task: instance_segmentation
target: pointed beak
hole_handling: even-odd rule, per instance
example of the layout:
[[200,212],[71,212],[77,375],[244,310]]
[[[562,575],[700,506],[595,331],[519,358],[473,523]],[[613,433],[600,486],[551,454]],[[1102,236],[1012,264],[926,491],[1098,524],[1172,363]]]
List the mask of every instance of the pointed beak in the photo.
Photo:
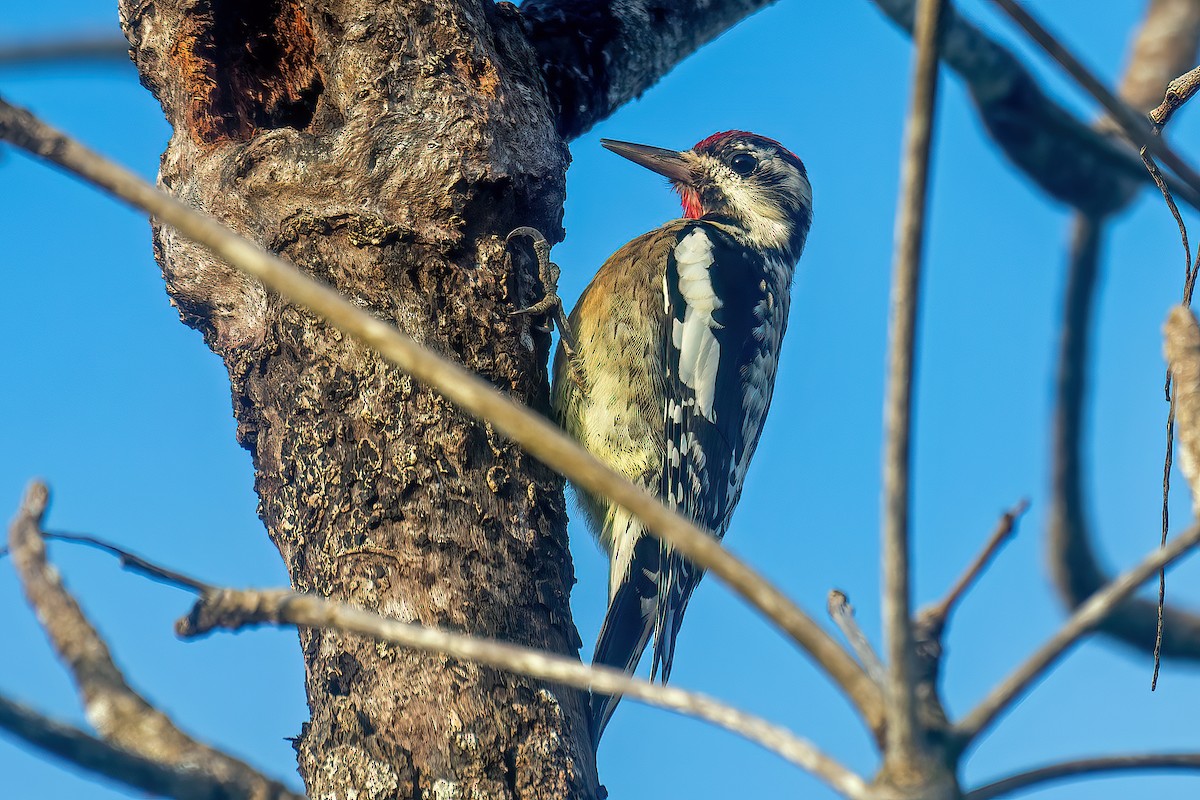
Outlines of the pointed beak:
[[602,138],[601,143],[603,147],[646,168],[681,184],[691,185],[695,177],[685,153],[656,147]]

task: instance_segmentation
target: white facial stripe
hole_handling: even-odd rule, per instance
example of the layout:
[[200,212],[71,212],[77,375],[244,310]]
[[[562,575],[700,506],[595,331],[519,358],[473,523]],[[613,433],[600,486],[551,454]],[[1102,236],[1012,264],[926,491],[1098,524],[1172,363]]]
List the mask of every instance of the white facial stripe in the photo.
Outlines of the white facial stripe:
[[713,312],[723,305],[714,290],[709,270],[713,262],[712,244],[702,229],[696,228],[677,244],[674,251],[679,277],[679,290],[686,304],[683,324],[672,331],[672,341],[679,350],[679,379],[695,392],[698,412],[711,421],[715,421],[713,408],[721,346],[711,330],[720,326],[713,320]]
[[[775,192],[755,183],[739,179],[726,182],[724,189],[727,201],[747,230],[751,239],[757,247],[765,249],[784,249],[790,242],[795,224],[792,210],[781,206]],[[801,200],[806,208],[811,208],[811,187],[808,181],[790,169],[785,178],[786,193]]]

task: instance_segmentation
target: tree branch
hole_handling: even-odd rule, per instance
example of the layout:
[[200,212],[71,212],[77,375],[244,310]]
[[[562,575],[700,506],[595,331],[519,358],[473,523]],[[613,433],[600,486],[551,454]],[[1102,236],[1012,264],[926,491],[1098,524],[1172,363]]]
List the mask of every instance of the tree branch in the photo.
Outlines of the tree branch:
[[314,312],[335,327],[379,352],[383,357],[423,383],[434,388],[477,419],[484,420],[535,457],[590,492],[609,497],[641,519],[651,533],[672,545],[697,565],[713,573],[799,644],[847,695],[875,732],[883,728],[880,692],[858,663],[804,611],[760,574],[722,548],[716,539],[598,460],[544,418],[517,403],[474,374],[418,344],[408,336],[357,307],[330,288],[313,280],[286,262],[125,170],[0,99],[0,138],[61,166],[153,216],[204,246],[232,266],[257,279],[287,299]]
[[617,669],[585,665],[579,661],[523,646],[397,621],[345,604],[283,590],[251,590],[216,589],[205,593],[188,615],[178,621],[175,629],[182,638],[195,638],[217,629],[236,630],[255,625],[296,625],[358,634],[404,647],[440,654],[600,694],[617,695],[711,722],[756,743],[822,779],[846,797],[863,797],[864,781],[805,740],[783,728],[704,695],[636,679]]
[[[1052,495],[1047,534],[1048,558],[1052,577],[1067,607],[1076,608],[1109,581],[1109,575],[1100,564],[1089,532],[1082,486],[1083,428],[1092,311],[1099,268],[1102,219],[1079,214],[1074,221],[1059,351],[1052,443]],[[1194,61],[1200,36],[1200,5],[1190,0],[1152,0],[1135,40],[1119,92],[1124,100],[1137,109],[1150,109],[1162,96],[1162,87]],[[1200,658],[1200,617],[1180,609],[1163,608],[1160,626],[1159,605],[1131,597],[1102,622],[1098,630],[1143,651],[1169,657]],[[1156,629],[1161,629],[1161,639],[1156,642]]]
[[1067,761],[1012,775],[966,793],[963,800],[990,800],[1030,789],[1045,783],[1057,781],[1071,777],[1100,777],[1103,773],[1160,770],[1200,770],[1200,753],[1179,753],[1175,754],[1133,754],[1090,758]]
[[1186,73],[1174,79],[1168,84],[1162,103],[1150,112],[1149,116],[1154,124],[1160,127],[1165,126],[1176,111],[1184,105],[1200,88],[1200,65]]
[[922,610],[919,616],[923,624],[940,634],[948,618],[999,551],[1016,532],[1016,523],[1028,508],[1029,502],[1023,499],[1015,506],[1002,515],[984,548],[947,593],[942,600]]
[[247,791],[246,787],[226,784],[214,776],[191,768],[167,765],[97,739],[76,728],[50,719],[0,695],[0,727],[21,741],[79,768],[153,795],[186,800],[258,800],[261,796]]
[[87,717],[103,738],[115,745],[169,767],[184,767],[209,776],[212,782],[239,788],[243,797],[280,800],[300,800],[301,796],[266,778],[244,762],[196,741],[178,729],[173,722],[131,688],[116,666],[107,647],[72,596],[66,590],[57,571],[48,562],[40,528],[49,497],[46,485],[36,482],[31,484],[11,525],[9,539],[10,552],[28,600],[59,657],[67,667],[82,696]]
[[1033,683],[1039,679],[1076,643],[1116,609],[1138,588],[1161,569],[1186,554],[1200,542],[1200,524],[1177,537],[1164,548],[1156,549],[1137,565],[1119,576],[1080,606],[1076,611],[1049,640],[989,693],[982,702],[959,722],[955,729],[964,747],[984,733],[1004,711],[1023,696]]
[[874,681],[882,686],[886,679],[886,671],[881,660],[855,618],[854,609],[845,593],[835,589],[829,592],[827,598],[827,610],[831,618],[843,635],[867,673]]
[[934,128],[938,70],[938,44],[943,0],[920,0],[914,35],[916,50],[911,103],[906,126],[896,226],[887,381],[884,414],[885,439],[883,472],[884,520],[882,543],[883,579],[883,623],[888,671],[885,696],[887,704],[887,758],[911,763],[922,747],[917,727],[909,557],[909,520],[912,406],[916,367],[915,349],[928,188],[929,162]]
[[95,35],[73,35],[42,41],[0,43],[0,67],[25,67],[51,65],[58,63],[81,62],[93,62],[112,63],[131,67],[128,42],[120,35],[99,34]]
[[865,784],[862,779],[787,730],[707,696],[633,678],[620,670],[584,665],[578,661],[534,648],[395,620],[350,605],[288,590],[238,590],[214,586],[150,561],[110,543],[90,536],[45,534],[57,539],[94,547],[119,559],[121,566],[150,579],[201,596],[188,614],[176,622],[176,633],[183,638],[197,638],[218,629],[234,631],[258,625],[294,625],[362,635],[412,649],[440,654],[580,689],[626,696],[653,706],[711,722],[756,743],[820,777],[847,797],[859,797]]
[[775,0],[628,0],[616,4],[605,0],[529,0],[519,7],[530,41],[537,52],[549,93],[558,113],[558,131],[565,139],[575,138],[631,100],[640,96],[686,57],[746,17]]
[[1160,138],[1151,123],[1114,94],[1064,45],[1031,14],[1015,0],[991,0],[1000,7],[1048,54],[1095,99],[1105,108],[1110,117],[1136,146],[1148,150],[1170,168],[1194,191],[1200,192],[1200,176]]
[[1200,327],[1190,309],[1181,305],[1171,310],[1164,328],[1164,350],[1170,371],[1175,381],[1174,410],[1180,445],[1180,465],[1191,488],[1193,497],[1193,509],[1200,509]]
[[[963,78],[992,139],[1021,170],[1051,196],[1086,213],[1103,215],[1123,206],[1137,188],[1151,180],[1134,149],[1090,127],[1046,95],[1031,74],[1012,53],[948,6],[944,14],[941,56],[947,65]],[[892,20],[911,34],[916,0],[872,0]],[[1193,207],[1200,210],[1200,196],[1178,180],[1169,177],[1171,190]]]

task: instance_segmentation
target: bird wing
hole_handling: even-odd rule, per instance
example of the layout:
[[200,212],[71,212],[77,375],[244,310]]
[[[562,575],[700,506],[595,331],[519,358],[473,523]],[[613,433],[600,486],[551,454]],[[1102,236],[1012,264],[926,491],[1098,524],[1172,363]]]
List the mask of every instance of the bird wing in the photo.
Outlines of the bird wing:
[[[664,448],[658,475],[646,475],[646,484],[668,504],[720,538],[724,534],[769,404],[777,354],[787,316],[787,270],[765,262],[712,222],[700,220],[680,226],[668,256],[662,283],[663,313],[659,346],[665,374],[663,413]],[[652,674],[669,678],[675,642],[686,605],[703,572],[653,537],[624,529],[641,523],[618,509],[610,520],[613,539],[635,540],[629,567],[612,596],[592,662],[633,672],[652,634],[656,637]],[[619,699],[596,694],[592,701],[592,735],[597,742]]]
[[[702,220],[684,229],[668,261],[664,282],[663,358],[667,373],[664,412],[665,437],[659,496],[716,537],[723,536],[740,493],[742,480],[765,418],[786,311],[786,285],[781,290],[770,264],[715,225]],[[653,675],[660,669],[664,683],[670,675],[675,641],[687,603],[703,572],[670,548],[660,544]]]

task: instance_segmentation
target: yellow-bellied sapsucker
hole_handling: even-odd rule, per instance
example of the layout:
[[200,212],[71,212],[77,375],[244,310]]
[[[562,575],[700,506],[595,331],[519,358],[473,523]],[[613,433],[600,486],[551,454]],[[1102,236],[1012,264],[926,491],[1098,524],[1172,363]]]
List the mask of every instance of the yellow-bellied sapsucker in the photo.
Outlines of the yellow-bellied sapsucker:
[[[683,152],[606,140],[604,147],[668,178],[681,195],[685,216],[630,241],[604,263],[571,312],[554,365],[553,407],[564,429],[601,460],[642,485],[719,538],[726,532],[770,404],[788,314],[790,285],[809,230],[812,211],[811,188],[802,161],[776,141],[738,130],[715,134]],[[609,606],[592,661],[633,672],[652,634],[655,640],[652,671],[666,681],[670,674],[675,641],[688,600],[702,572],[643,530],[639,521],[605,498],[580,491],[578,495],[591,527],[610,556]],[[597,743],[618,699],[596,695],[592,700],[592,733]],[[543,312],[558,299],[551,284],[550,299],[534,308]]]

